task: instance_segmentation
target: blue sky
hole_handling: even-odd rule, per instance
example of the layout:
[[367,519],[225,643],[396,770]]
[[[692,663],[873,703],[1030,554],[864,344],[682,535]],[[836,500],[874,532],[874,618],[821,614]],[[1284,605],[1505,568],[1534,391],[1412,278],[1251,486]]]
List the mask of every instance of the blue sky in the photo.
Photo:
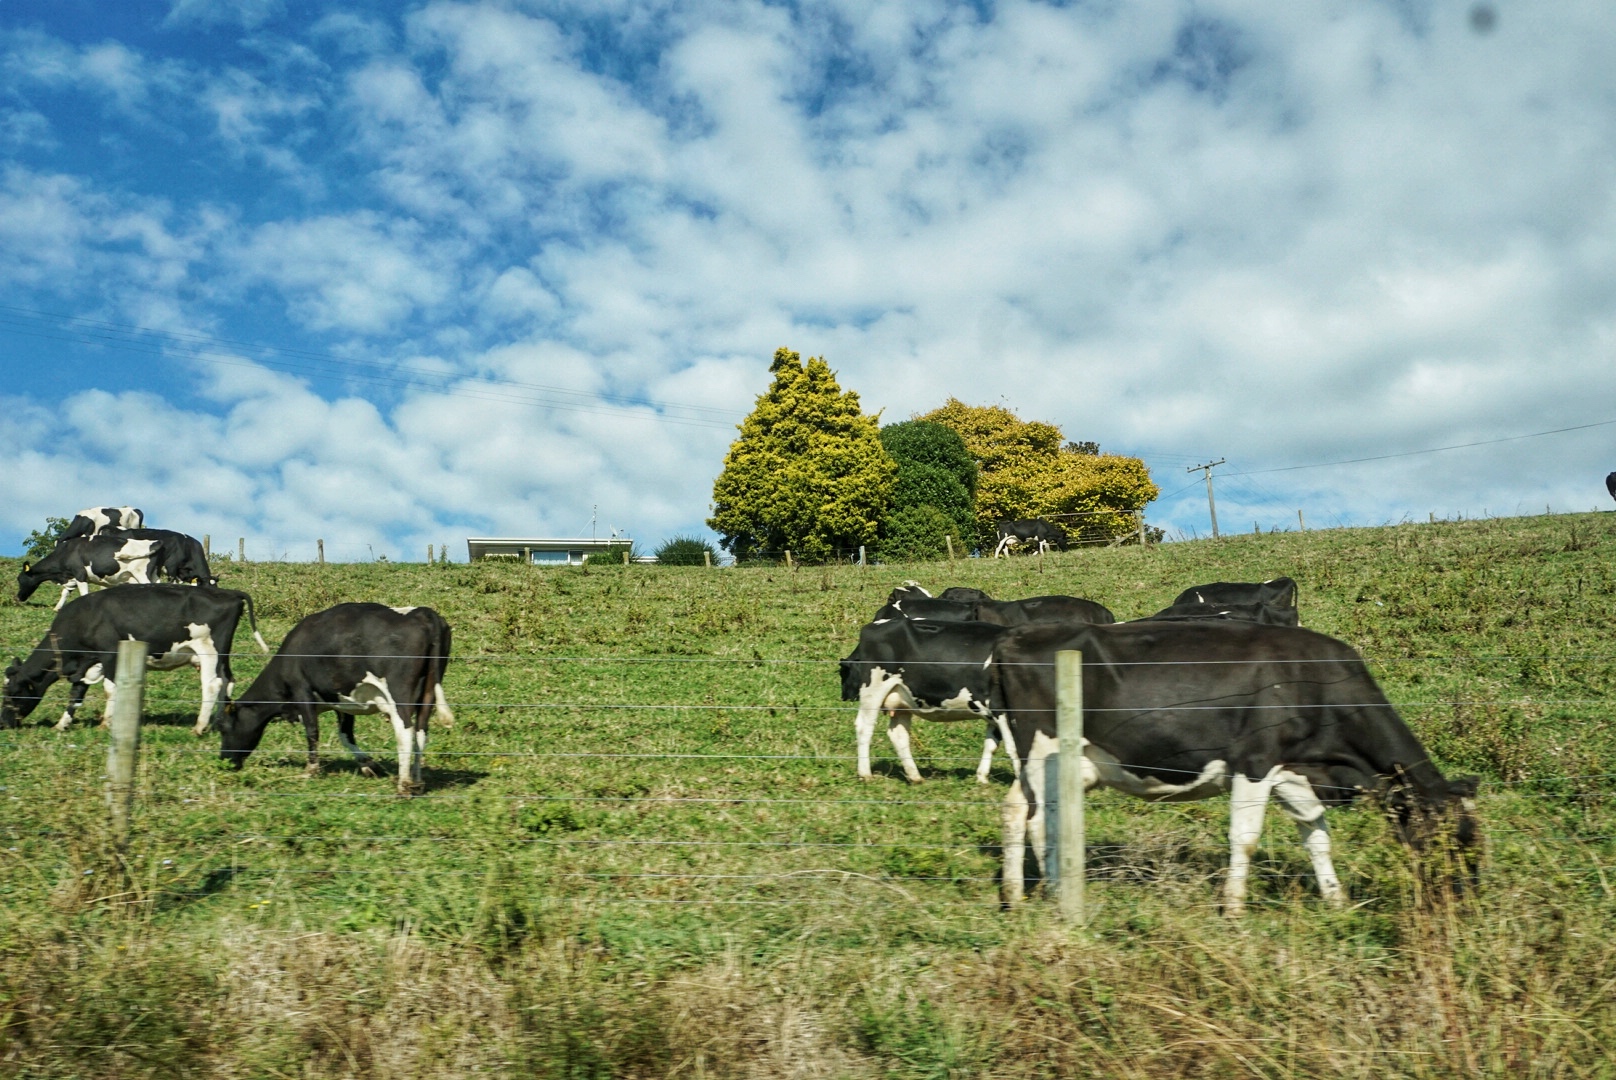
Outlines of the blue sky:
[[311,558],[316,536],[336,558],[407,557],[471,534],[574,534],[617,526],[646,543],[703,528],[714,475],[780,344],[823,357],[887,421],[959,399],[999,404],[1148,461],[1165,494],[1150,516],[1175,534],[1207,531],[1204,489],[1186,467],[1222,457],[1217,496],[1224,529],[1344,523],[1593,508],[1616,461],[1616,425],[1353,465],[1272,471],[1616,421],[1616,47],[1601,3],[1547,5],[1450,3],[763,3],[543,2],[308,5],[269,0],[0,1],[0,445],[12,466],[0,491],[0,539],[90,504],[140,504],[155,524],[246,541],[258,557]]

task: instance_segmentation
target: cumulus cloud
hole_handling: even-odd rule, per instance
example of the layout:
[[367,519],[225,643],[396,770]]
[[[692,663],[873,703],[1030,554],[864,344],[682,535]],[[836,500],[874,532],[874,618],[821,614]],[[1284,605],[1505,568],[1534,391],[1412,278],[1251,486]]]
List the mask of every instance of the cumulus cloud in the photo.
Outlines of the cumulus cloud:
[[[871,409],[897,420],[950,397],[1004,403],[1117,451],[1143,453],[1168,495],[1151,512],[1172,530],[1206,532],[1204,489],[1187,467],[1221,457],[1219,509],[1240,527],[1386,520],[1428,513],[1584,509],[1598,496],[1613,427],[1331,469],[1269,471],[1597,422],[1616,385],[1616,211],[1609,104],[1616,63],[1599,4],[1504,13],[1481,35],[1458,4],[1258,9],[1235,0],[1107,6],[1004,3],[591,5],[430,2],[395,18],[328,13],[305,25],[271,2],[235,7],[177,0],[168,25],[194,36],[256,26],[252,48],[217,59],[169,39],[69,45],[47,27],[0,40],[14,86],[39,89],[10,142],[25,156],[0,179],[0,276],[38,296],[83,300],[85,271],[171,325],[236,326],[244,337],[382,365],[394,381],[294,377],[254,367],[184,366],[189,399],[85,398],[86,412],[150,409],[165,425],[195,427],[206,498],[185,495],[150,461],[148,497],[262,536],[425,545],[450,529],[577,532],[598,503],[628,529],[660,533],[699,526],[723,452],[779,344],[824,356]],[[192,176],[143,160],[142,180],[50,148],[79,146],[53,93],[114,104],[99,139],[152,140],[142,107],[205,149]],[[54,449],[23,440],[63,483],[128,448],[98,438]],[[429,356],[435,380],[409,374]]]

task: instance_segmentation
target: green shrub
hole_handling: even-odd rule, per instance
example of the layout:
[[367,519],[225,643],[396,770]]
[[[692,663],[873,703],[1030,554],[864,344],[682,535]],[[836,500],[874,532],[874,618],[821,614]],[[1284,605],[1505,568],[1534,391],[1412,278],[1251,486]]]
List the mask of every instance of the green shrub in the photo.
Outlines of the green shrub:
[[24,542],[24,558],[33,561],[49,555],[70,523],[69,519],[57,517],[47,517],[45,529],[32,531]]
[[708,559],[716,559],[716,548],[708,541],[695,537],[679,535],[666,540],[653,552],[659,564],[681,566],[706,566]]
[[959,525],[944,512],[930,505],[904,507],[883,521],[883,538],[879,547],[880,557],[885,561],[917,561],[942,558],[948,553],[945,536],[954,535],[956,550],[960,548]]

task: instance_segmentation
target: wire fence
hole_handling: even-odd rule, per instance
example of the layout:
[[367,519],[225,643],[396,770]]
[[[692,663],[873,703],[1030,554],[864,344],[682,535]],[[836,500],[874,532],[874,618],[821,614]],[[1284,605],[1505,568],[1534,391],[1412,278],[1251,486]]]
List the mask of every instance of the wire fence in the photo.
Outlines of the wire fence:
[[[303,774],[298,732],[288,732],[260,748],[245,772],[213,772],[217,743],[194,743],[164,716],[196,710],[201,697],[175,692],[172,679],[148,699],[151,720],[136,801],[136,844],[155,895],[178,902],[230,895],[290,894],[362,889],[409,895],[424,882],[476,884],[502,864],[532,883],[530,895],[549,904],[609,907],[832,910],[849,902],[849,890],[869,890],[969,922],[996,907],[1001,807],[1010,769],[1001,764],[986,788],[968,782],[979,755],[943,748],[914,758],[943,788],[910,789],[888,767],[854,793],[852,738],[840,744],[856,703],[816,700],[604,700],[582,696],[538,701],[521,693],[452,701],[459,727],[478,729],[428,747],[425,795],[401,802],[383,777],[363,776],[345,754],[316,779]],[[1495,867],[1610,891],[1616,856],[1616,772],[1584,771],[1486,780],[1477,799]],[[1087,880],[1133,888],[1160,881],[1205,888],[1210,909],[1227,851],[1219,810],[1110,803],[1092,836]],[[0,862],[38,859],[76,840],[68,830],[30,827],[26,806],[41,800],[95,802],[100,791],[103,739],[79,729],[67,743],[31,730],[0,732],[0,802],[14,811],[0,826]],[[518,663],[642,673],[656,664],[830,670],[836,658],[538,656],[489,652],[455,657],[450,669]],[[1310,880],[1304,852],[1271,829],[1250,876],[1269,885],[1252,902],[1284,903]],[[1392,703],[1399,710],[1474,708],[1600,709],[1604,696],[1514,696],[1405,697]],[[1371,664],[1479,664],[1495,677],[1518,661],[1610,664],[1616,655],[1389,656],[1368,658]],[[658,717],[758,717],[753,746],[691,746],[721,736],[657,727]],[[374,726],[360,751],[392,769],[392,747]],[[1159,765],[1121,763],[1142,773],[1170,774]],[[589,715],[605,718],[607,727],[578,726]],[[519,716],[557,717],[535,725]],[[639,749],[623,739],[652,740]]]

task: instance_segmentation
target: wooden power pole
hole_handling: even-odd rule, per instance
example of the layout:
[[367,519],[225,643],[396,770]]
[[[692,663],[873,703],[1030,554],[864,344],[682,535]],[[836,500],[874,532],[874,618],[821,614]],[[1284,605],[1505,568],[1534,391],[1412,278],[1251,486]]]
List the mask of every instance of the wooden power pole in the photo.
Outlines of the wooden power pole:
[[1220,538],[1216,516],[1211,469],[1225,463],[1227,459],[1220,459],[1214,462],[1187,468],[1187,472],[1204,471],[1211,523],[1212,535],[1214,539]]

